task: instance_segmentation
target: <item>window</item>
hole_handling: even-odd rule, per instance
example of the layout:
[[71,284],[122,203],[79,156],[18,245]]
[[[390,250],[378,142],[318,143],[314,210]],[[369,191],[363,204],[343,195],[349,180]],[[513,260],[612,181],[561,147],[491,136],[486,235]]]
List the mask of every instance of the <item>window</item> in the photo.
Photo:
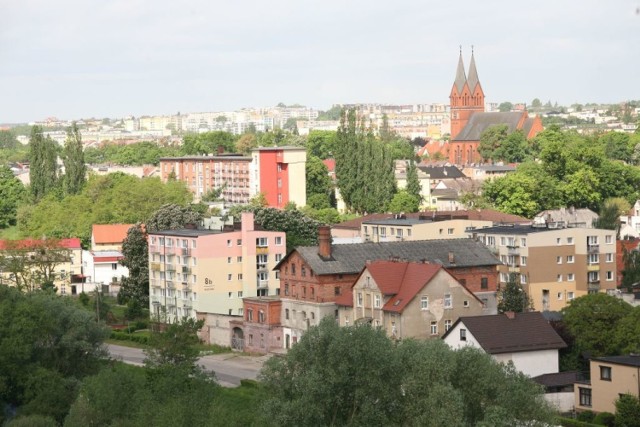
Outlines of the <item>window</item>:
[[526,284],[527,282],[527,276],[525,274],[521,274],[520,276],[520,280],[521,284]]
[[567,292],[567,300],[571,301],[572,300],[574,299],[574,292]]
[[430,324],[430,331],[431,335],[436,335],[438,334],[438,330],[437,323],[436,321],[431,321]]
[[481,280],[481,289],[488,289],[488,278],[484,277],[482,277]]
[[243,258],[241,257],[243,256],[237,256],[237,263],[242,263]]
[[463,303],[463,307],[468,308],[470,305],[468,300],[464,300]]
[[593,406],[592,405],[592,390],[588,388],[579,387],[579,401],[580,406],[589,407]]
[[508,274],[506,273],[500,273],[500,282],[502,283],[506,283],[508,280]]
[[256,238],[256,246],[261,247],[267,247],[268,245],[268,238],[264,237],[258,237],[260,238]]
[[233,293],[232,292],[228,292],[228,298],[232,298]]
[[567,276],[567,281],[575,281],[575,275],[573,273],[569,273]]
[[606,262],[608,263],[613,262],[613,253],[607,253],[606,256]]
[[335,286],[337,287],[334,287],[334,294],[335,296],[339,296],[341,293],[341,288],[339,286]]
[[606,280],[608,281],[612,281],[613,279],[613,272],[611,271],[607,271],[606,274]]
[[241,273],[238,274],[238,279],[239,281],[243,280],[243,274]]
[[228,281],[231,281],[232,279],[233,274],[232,276],[232,274],[228,274]]
[[562,264],[562,258],[564,257],[560,256],[557,256],[556,259],[557,264]]
[[574,256],[572,255],[568,255],[566,261],[568,263],[574,263]]
[[421,309],[424,310],[428,310],[429,303],[428,296],[424,295],[421,298]]
[[466,341],[466,329],[460,329],[460,341]]
[[588,263],[591,264],[595,264],[599,263],[599,254],[595,253],[588,255]]
[[289,295],[289,284],[287,283],[285,283],[284,290],[284,295],[287,296]]
[[227,240],[227,247],[231,247],[232,246],[232,242],[231,240]]
[[363,305],[363,297],[362,293],[358,293],[357,296],[357,307],[362,307]]
[[290,315],[290,313],[289,309],[285,309],[285,319],[288,320]]
[[230,264],[232,263],[232,257],[227,257],[227,263]]
[[443,229],[439,229],[439,234],[442,235],[443,233]]
[[282,238],[281,236],[277,236],[276,238],[275,236],[275,245],[281,246],[282,244]]
[[612,379],[612,368],[607,366],[600,366],[600,379],[604,381],[611,381]]
[[574,241],[573,237],[567,237],[567,244],[571,245],[571,243],[572,245]]
[[558,300],[562,300],[563,298],[563,294],[562,292],[558,292],[557,294],[557,298]]
[[506,246],[506,237],[501,237],[500,240],[500,246]]
[[612,235],[606,235],[605,238],[605,243],[608,244],[612,244]]
[[559,238],[556,238],[556,243],[557,245],[561,245],[561,238],[557,237]]
[[526,247],[527,246],[527,242],[526,238],[521,238],[520,241],[521,241],[521,245],[522,247]]
[[444,324],[445,332],[449,330],[451,328],[452,322],[450,319],[448,319],[444,321]]
[[454,233],[454,228],[448,228],[448,235],[453,235]]
[[275,254],[275,261],[276,263],[280,262],[282,258],[282,254]]
[[192,242],[192,248],[195,249],[197,245],[196,242],[196,240],[194,239],[190,242]]
[[452,299],[451,294],[445,294],[444,297],[444,307],[445,309],[450,308],[452,308]]
[[292,263],[291,266],[291,275],[295,276],[296,274],[296,264]]
[[305,266],[301,266],[301,277],[306,277],[306,268]]
[[381,296],[377,294],[374,297],[374,307],[376,308],[380,308],[381,306]]
[[242,246],[242,239],[237,239],[237,246]]
[[253,309],[248,309],[247,312],[247,320],[249,321],[253,321]]
[[238,291],[237,294],[238,298],[242,298],[243,296],[243,291]]
[[259,317],[258,319],[259,323],[264,323],[265,321],[265,314],[263,310],[260,310],[259,313]]
[[587,239],[587,244],[590,245],[598,245],[598,236],[588,236]]
[[381,227],[380,230],[380,235],[383,237],[387,236],[386,235],[386,227]]
[[557,282],[562,282],[563,277],[562,274],[558,274],[557,277]]

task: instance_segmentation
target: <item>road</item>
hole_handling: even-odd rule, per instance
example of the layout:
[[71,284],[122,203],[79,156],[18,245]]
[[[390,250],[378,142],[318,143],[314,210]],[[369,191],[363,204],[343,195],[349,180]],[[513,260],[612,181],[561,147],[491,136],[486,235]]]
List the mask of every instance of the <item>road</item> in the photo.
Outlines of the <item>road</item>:
[[[269,356],[247,356],[236,353],[226,353],[222,354],[203,356],[198,360],[198,364],[203,366],[206,371],[214,372],[219,383],[224,386],[233,387],[240,385],[240,379],[256,379],[262,366]],[[116,345],[108,344],[107,347],[111,357],[129,364],[141,366],[144,364],[145,355],[141,349],[120,346]]]

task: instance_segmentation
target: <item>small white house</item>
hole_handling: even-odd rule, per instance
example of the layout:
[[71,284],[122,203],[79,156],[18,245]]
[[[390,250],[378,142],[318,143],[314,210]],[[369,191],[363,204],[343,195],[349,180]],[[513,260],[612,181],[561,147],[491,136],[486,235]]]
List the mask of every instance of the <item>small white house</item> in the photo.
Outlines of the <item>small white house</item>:
[[540,312],[517,313],[510,312],[503,314],[479,316],[460,317],[452,326],[442,338],[450,347],[457,349],[467,346],[472,346],[483,350],[493,356],[495,360],[506,363],[511,361],[517,370],[531,377],[559,372],[559,349],[566,347],[566,344],[550,325]]
[[103,251],[88,251],[84,250],[82,255],[83,263],[83,274],[85,275],[87,284],[100,285],[118,285],[122,277],[129,277],[129,270],[118,262],[123,258],[122,252],[113,250]]

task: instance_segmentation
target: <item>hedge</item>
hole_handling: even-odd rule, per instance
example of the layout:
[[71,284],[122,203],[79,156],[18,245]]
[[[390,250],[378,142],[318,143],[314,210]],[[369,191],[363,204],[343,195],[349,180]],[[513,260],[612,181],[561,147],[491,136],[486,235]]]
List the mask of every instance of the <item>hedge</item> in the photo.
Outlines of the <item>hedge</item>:
[[131,334],[115,330],[112,330],[110,338],[115,340],[126,341],[130,341],[145,345],[148,345],[149,337],[145,335],[135,334]]

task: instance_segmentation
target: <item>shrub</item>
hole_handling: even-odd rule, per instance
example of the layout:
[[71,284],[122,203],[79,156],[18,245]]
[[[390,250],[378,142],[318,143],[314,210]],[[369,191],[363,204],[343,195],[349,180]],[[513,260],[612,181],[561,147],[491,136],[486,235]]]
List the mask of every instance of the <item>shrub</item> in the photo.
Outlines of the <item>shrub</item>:
[[78,299],[83,306],[87,307],[89,303],[90,299],[88,295],[84,292],[81,292],[79,295]]
[[558,418],[558,421],[562,427],[596,427],[599,425],[588,422],[582,421],[580,421],[575,419],[569,418]]
[[591,411],[582,411],[584,412],[579,412],[577,416],[577,420],[585,422],[592,422],[595,417],[595,413]]
[[145,335],[135,334],[131,334],[124,332],[116,330],[112,330],[110,339],[125,341],[130,341],[145,345],[148,345],[149,337]]
[[611,413],[607,412],[604,412],[597,414],[593,420],[593,423],[600,425],[603,425],[609,427],[614,427],[615,423],[615,415]]

